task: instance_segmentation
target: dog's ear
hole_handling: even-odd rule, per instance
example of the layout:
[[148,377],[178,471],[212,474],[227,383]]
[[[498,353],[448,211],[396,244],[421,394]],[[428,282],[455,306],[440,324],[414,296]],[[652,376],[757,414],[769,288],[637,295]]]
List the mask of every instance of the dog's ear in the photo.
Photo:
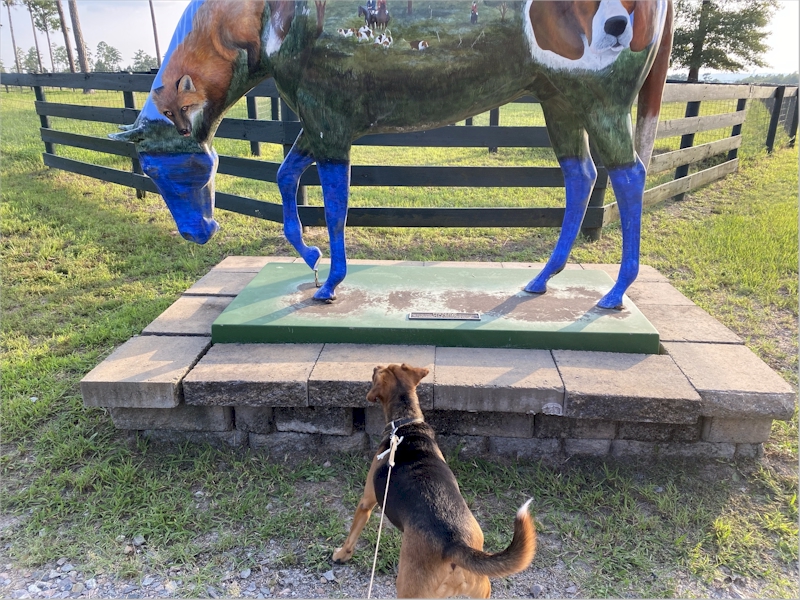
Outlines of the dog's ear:
[[374,368],[372,378],[372,385],[366,397],[367,401],[374,403],[382,400],[380,393],[383,386],[380,373],[383,367],[379,365]]
[[414,367],[404,363],[401,365],[401,369],[408,374],[411,378],[415,386],[425,377],[429,374],[429,370],[426,368],[418,367]]

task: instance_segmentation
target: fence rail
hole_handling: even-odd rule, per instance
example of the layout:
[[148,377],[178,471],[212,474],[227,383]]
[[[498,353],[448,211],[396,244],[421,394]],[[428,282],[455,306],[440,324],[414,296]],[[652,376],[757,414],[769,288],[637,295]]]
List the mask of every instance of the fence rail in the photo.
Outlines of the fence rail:
[[[778,86],[668,83],[663,94],[664,103],[680,102],[688,105],[684,117],[662,120],[656,133],[659,140],[681,136],[681,149],[654,155],[650,164],[649,177],[675,169],[674,179],[645,191],[644,205],[650,205],[685,193],[735,172],[738,167],[738,150],[742,143],[741,129],[751,100],[766,102],[772,116],[764,142],[770,152],[781,120],[792,144],[797,130],[797,86]],[[120,125],[133,123],[138,115],[132,93],[149,91],[155,74],[107,73],[73,74],[1,74],[0,84],[32,87],[36,94],[35,109],[41,120],[41,138],[45,145],[43,161],[48,166],[157,194],[154,184],[141,171],[133,144],[53,129],[48,120],[53,117]],[[563,177],[558,167],[412,166],[352,165],[352,186],[509,187],[563,187]],[[563,208],[488,207],[484,208],[370,208],[354,207],[349,210],[348,225],[410,227],[544,227],[561,226]],[[550,148],[545,126],[499,126],[499,108],[490,113],[490,126],[443,127],[433,130],[399,134],[379,134],[363,137],[354,144],[385,147],[454,148],[482,147],[494,151],[501,147]],[[266,80],[246,94],[248,119],[224,118],[215,136],[219,138],[249,141],[253,155],[258,155],[261,142],[291,147],[301,128],[297,118],[279,99],[273,80]],[[45,88],[101,89],[124,94],[124,109],[47,102]],[[603,226],[619,218],[616,203],[603,204],[609,178],[602,167],[583,224],[583,233],[597,240]],[[218,173],[259,181],[275,182],[279,162],[222,155]],[[221,209],[279,222],[283,219],[280,204],[218,192],[215,205]],[[56,146],[67,146],[131,158],[131,172],[58,156]],[[320,185],[316,170],[312,167],[302,176],[300,216],[305,225],[324,226],[323,208],[303,204],[304,187]],[[711,115],[699,115],[700,104],[713,100],[737,100],[736,111]],[[693,144],[697,133],[730,128],[728,137],[698,145]],[[255,98],[271,98],[271,119],[259,119]],[[722,163],[689,174],[689,167],[724,154]],[[515,102],[536,103],[533,97],[524,97]]]

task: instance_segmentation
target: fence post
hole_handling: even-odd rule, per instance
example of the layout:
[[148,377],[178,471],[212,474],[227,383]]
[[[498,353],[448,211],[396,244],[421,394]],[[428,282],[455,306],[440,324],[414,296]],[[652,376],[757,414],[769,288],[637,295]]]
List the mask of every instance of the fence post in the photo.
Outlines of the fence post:
[[[34,86],[35,99],[40,102],[45,102],[46,100],[43,88],[40,86]],[[41,127],[48,130],[50,127],[49,117],[45,115],[40,115],[39,118]],[[53,142],[44,142],[45,148],[45,152],[49,154],[55,154]]]
[[[499,107],[494,109],[490,110],[490,120],[489,125],[495,127],[499,126]],[[487,150],[491,153],[497,153],[499,148],[495,147],[491,147]]]
[[783,99],[785,92],[785,86],[778,86],[775,91],[774,100],[770,122],[766,140],[766,146],[768,153],[773,153],[774,145],[777,129],[779,122]]
[[[602,207],[604,204],[604,199],[608,180],[607,175],[598,179],[591,194],[587,208]],[[602,226],[600,227],[594,227],[590,228],[584,227],[581,228],[581,234],[586,237],[590,241],[597,241],[601,239],[602,230]],[[599,183],[603,184],[603,179],[605,183],[601,188],[596,185]]]
[[271,120],[280,120],[279,111],[279,97],[270,97],[271,111]]
[[[124,108],[136,109],[134,93],[131,91],[123,91]],[[140,162],[138,158],[132,158],[132,172],[138,174],[143,174]],[[144,199],[146,196],[146,191],[141,189],[136,189],[136,195],[137,199]]]
[[[258,119],[257,98],[252,96],[247,96],[246,99],[247,113],[248,119],[252,119],[254,120]],[[251,141],[250,144],[251,155],[256,156],[261,156],[259,141]]]
[[[285,122],[296,122],[300,120],[297,116],[285,102],[282,98],[280,101],[280,109],[281,121]],[[299,185],[297,192],[297,203],[299,206],[303,206],[307,205],[306,185]],[[288,154],[292,147],[294,140],[292,140],[292,143],[287,144],[285,138],[286,134],[284,130],[284,140],[283,149],[284,157]],[[302,231],[306,232],[306,227],[304,226]]]
[[790,104],[793,107],[791,119],[789,128],[787,132],[790,138],[789,143],[789,148],[794,148],[798,129],[798,117],[800,113],[800,91],[797,92],[799,93],[794,96],[794,102]]
[[[700,105],[700,101],[694,101],[692,102],[687,102],[687,107],[685,113],[685,118],[696,117],[699,115]],[[689,134],[684,134],[681,139],[680,149],[689,148],[693,146],[695,134],[691,133]],[[689,164],[677,167],[674,178],[676,180],[687,176],[689,171]],[[675,200],[680,201],[684,200],[685,194],[682,193],[675,196]]]
[[[737,102],[736,112],[746,111],[748,98],[740,98]],[[731,133],[731,137],[741,135],[742,128],[742,124],[738,124],[733,126]],[[727,160],[730,161],[736,159],[738,156],[738,148],[734,148],[728,152]]]

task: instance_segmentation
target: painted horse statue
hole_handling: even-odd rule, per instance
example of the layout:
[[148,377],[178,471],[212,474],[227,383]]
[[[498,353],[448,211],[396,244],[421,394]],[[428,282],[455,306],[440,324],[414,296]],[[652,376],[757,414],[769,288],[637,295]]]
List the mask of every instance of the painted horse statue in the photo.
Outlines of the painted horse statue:
[[[332,263],[327,279],[313,298],[330,303],[347,272],[345,232],[350,184],[350,149],[354,140],[368,134],[429,129],[455,123],[532,93],[540,101],[550,139],[565,178],[566,206],[559,240],[545,267],[523,288],[530,293],[545,293],[548,279],[563,269],[582,222],[597,175],[589,150],[590,138],[609,174],[619,209],[623,239],[619,278],[597,305],[603,308],[623,308],[623,295],[638,274],[642,200],[647,165],[653,147],[672,40],[672,0],[526,1],[509,3],[504,17],[485,14],[475,43],[461,43],[476,36],[474,26],[465,25],[456,8],[451,22],[439,17],[407,24],[428,39],[437,39],[423,54],[406,48],[359,45],[324,31],[326,2],[316,1],[313,13],[306,0],[240,0],[233,2],[192,0],[181,20],[137,122],[111,137],[135,143],[144,170],[159,188],[184,239],[203,244],[219,229],[213,217],[214,179],[218,158],[210,143],[225,111],[258,82],[272,76],[283,99],[299,117],[303,129],[276,174],[282,199],[284,235],[315,274],[323,252],[304,243],[296,198],[301,175],[314,162],[321,181]],[[639,94],[635,136],[632,127],[630,107]],[[402,21],[394,28],[405,36]]]

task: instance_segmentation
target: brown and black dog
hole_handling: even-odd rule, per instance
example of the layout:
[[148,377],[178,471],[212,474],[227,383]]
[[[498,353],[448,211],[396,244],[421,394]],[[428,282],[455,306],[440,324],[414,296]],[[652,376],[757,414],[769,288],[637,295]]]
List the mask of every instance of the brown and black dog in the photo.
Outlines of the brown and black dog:
[[483,553],[484,534],[460,493],[458,484],[436,443],[434,430],[424,421],[416,392],[417,385],[428,373],[428,369],[395,364],[375,367],[368,401],[381,403],[388,426],[369,471],[363,495],[356,510],[350,532],[343,546],[334,552],[334,562],[341,563],[351,559],[357,541],[374,507],[383,503],[388,470],[388,456],[379,457],[389,446],[389,437],[394,429],[403,438],[396,451],[385,508],[385,515],[403,534],[396,584],[398,597],[437,598],[459,595],[487,599],[492,591],[489,577],[507,576],[527,568],[535,555],[536,537],[533,521],[528,511],[529,500],[517,511],[512,541],[506,549],[496,554]]

